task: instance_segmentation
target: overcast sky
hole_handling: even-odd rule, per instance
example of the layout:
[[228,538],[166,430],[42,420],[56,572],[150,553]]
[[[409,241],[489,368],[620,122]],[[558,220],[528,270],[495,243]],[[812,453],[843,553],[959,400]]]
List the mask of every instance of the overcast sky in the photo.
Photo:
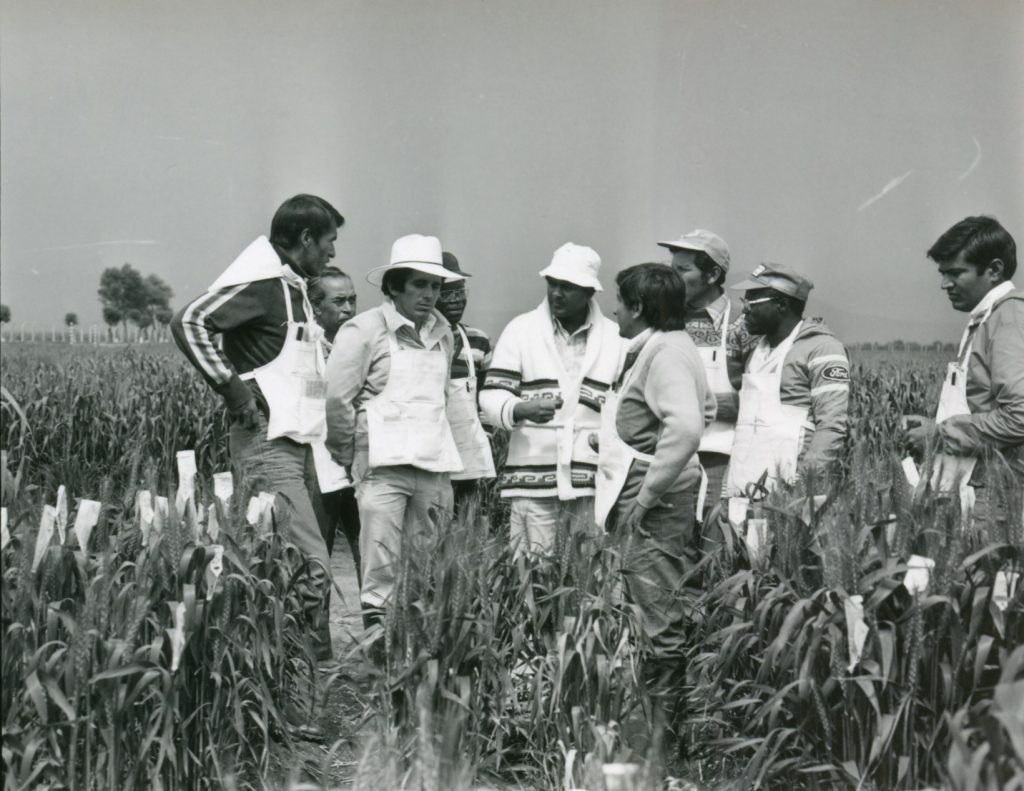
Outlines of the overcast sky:
[[764,259],[790,264],[816,281],[809,312],[824,316],[845,340],[957,338],[964,318],[950,310],[924,252],[943,230],[968,214],[992,213],[1024,241],[1024,4],[1019,0],[805,0],[788,2],[536,0],[343,0],[174,2],[0,0],[0,291],[15,320],[47,325],[76,310],[85,324],[101,320],[96,290],[101,270],[127,262],[170,282],[176,308],[202,291],[252,238],[266,231],[277,204],[297,191],[321,194],[346,216],[335,261],[356,276],[362,309],[380,302],[364,273],[387,260],[392,240],[409,232],[436,234],[473,275],[467,321],[497,333],[511,316],[537,305],[543,292],[537,273],[564,241],[590,245],[602,255],[605,286],[612,292],[614,272],[637,262],[665,259],[655,242],[700,226],[717,231],[732,247],[734,283]]

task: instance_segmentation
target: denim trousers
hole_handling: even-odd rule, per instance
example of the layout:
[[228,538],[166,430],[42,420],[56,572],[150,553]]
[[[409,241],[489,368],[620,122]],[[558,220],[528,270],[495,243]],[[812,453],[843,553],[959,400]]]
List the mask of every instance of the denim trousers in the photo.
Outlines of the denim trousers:
[[310,446],[284,438],[267,440],[267,420],[261,415],[256,429],[246,428],[236,423],[230,427],[229,448],[239,490],[251,494],[264,491],[275,495],[274,511],[276,524],[284,537],[298,548],[310,561],[310,581],[299,588],[307,619],[315,631],[314,647],[320,659],[330,655],[329,626],[325,609],[326,593],[330,585],[329,556],[313,506],[313,498],[319,498],[318,486]]

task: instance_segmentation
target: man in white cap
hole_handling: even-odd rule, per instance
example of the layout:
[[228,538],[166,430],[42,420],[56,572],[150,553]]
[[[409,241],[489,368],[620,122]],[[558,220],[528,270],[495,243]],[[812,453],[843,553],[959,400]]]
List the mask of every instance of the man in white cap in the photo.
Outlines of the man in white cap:
[[682,276],[686,289],[686,330],[698,348],[710,386],[716,397],[717,409],[715,420],[704,430],[699,450],[700,463],[707,477],[707,493],[703,514],[697,514],[697,520],[703,520],[719,498],[733,442],[744,364],[759,340],[747,330],[741,310],[732,302],[724,287],[731,260],[729,249],[722,238],[708,230],[696,229],[685,234],[676,240],[657,243],[672,252],[671,266]]
[[222,397],[231,421],[229,442],[232,464],[240,481],[252,489],[276,494],[275,510],[290,539],[311,561],[310,574],[314,584],[301,590],[310,618],[319,626],[315,639],[319,659],[331,658],[328,626],[322,618],[322,605],[328,580],[329,559],[310,498],[316,487],[312,446],[325,439],[322,331],[316,324],[307,293],[307,281],[318,276],[334,254],[334,242],[344,219],[327,201],[313,195],[297,195],[282,203],[272,219],[269,238],[262,236],[248,246],[202,295],[191,302],[174,317],[170,326],[176,343],[214,391]]
[[549,266],[539,273],[547,282],[547,297],[535,310],[513,318],[498,340],[480,395],[480,405],[489,423],[511,431],[506,463],[498,478],[502,496],[511,500],[511,536],[520,548],[529,552],[546,553],[552,550],[560,521],[567,519],[571,529],[594,530],[593,503],[597,455],[588,442],[589,435],[598,430],[604,394],[618,378],[626,349],[615,322],[603,316],[593,294],[603,289],[597,277],[602,260],[592,248],[568,243],[556,250]]
[[463,469],[445,408],[454,340],[448,322],[435,307],[443,282],[463,277],[443,268],[441,244],[436,237],[413,234],[399,238],[392,247],[390,264],[370,271],[368,281],[383,288],[384,304],[354,317],[338,330],[327,366],[328,449],[336,462],[348,468],[356,489],[361,524],[360,545],[362,564],[361,600],[368,624],[376,620],[391,595],[403,543],[430,531],[438,509],[448,509],[452,501],[448,473]]

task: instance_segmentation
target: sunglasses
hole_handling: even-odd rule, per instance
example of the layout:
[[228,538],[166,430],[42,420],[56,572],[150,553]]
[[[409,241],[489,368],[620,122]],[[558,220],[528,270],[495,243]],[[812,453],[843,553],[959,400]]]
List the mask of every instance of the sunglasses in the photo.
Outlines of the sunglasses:
[[749,300],[745,298],[741,298],[740,301],[744,307],[749,307],[761,303],[773,301],[778,298],[774,296],[769,296],[767,297],[757,298]]

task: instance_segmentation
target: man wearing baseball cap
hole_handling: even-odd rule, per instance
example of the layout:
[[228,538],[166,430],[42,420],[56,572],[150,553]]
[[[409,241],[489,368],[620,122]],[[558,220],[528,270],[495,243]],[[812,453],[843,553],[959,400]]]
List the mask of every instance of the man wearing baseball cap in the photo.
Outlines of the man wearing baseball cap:
[[593,295],[602,288],[598,275],[602,260],[592,248],[568,243],[556,250],[549,266],[539,273],[547,282],[546,298],[536,309],[513,319],[499,337],[481,392],[480,405],[489,423],[511,431],[507,459],[499,478],[502,497],[511,500],[511,536],[520,549],[533,553],[549,553],[554,547],[559,525],[567,519],[571,529],[592,530],[597,454],[588,441],[591,433],[598,431],[604,394],[618,378],[626,349],[615,322],[603,316]]
[[389,264],[370,271],[367,280],[381,287],[385,297],[382,305],[358,315],[339,328],[327,366],[327,448],[336,462],[348,468],[355,486],[361,524],[360,549],[362,564],[360,598],[370,624],[376,619],[392,593],[396,568],[404,544],[424,534],[433,525],[431,510],[450,507],[451,493],[447,474],[463,469],[446,411],[453,341],[448,322],[435,307],[443,282],[464,277],[443,268],[441,244],[436,237],[414,234],[399,238],[393,245]]
[[791,482],[799,475],[813,474],[818,480],[830,473],[842,450],[847,433],[850,369],[846,348],[820,318],[803,319],[804,307],[814,283],[788,267],[776,264],[762,264],[755,269],[749,279],[732,287],[745,292],[743,313],[749,333],[763,336],[745,364],[735,438],[725,484],[726,497],[743,497],[750,486],[766,475],[766,486],[770,491],[780,482]]
[[717,412],[715,419],[705,430],[702,436],[698,456],[707,478],[707,495],[702,512],[696,518],[702,521],[719,498],[732,447],[739,404],[739,392],[745,363],[759,339],[748,332],[740,307],[731,300],[724,287],[731,260],[728,246],[722,238],[709,230],[695,229],[675,240],[657,243],[672,252],[671,266],[682,277],[686,290],[686,330],[698,348],[709,384],[716,398]]

